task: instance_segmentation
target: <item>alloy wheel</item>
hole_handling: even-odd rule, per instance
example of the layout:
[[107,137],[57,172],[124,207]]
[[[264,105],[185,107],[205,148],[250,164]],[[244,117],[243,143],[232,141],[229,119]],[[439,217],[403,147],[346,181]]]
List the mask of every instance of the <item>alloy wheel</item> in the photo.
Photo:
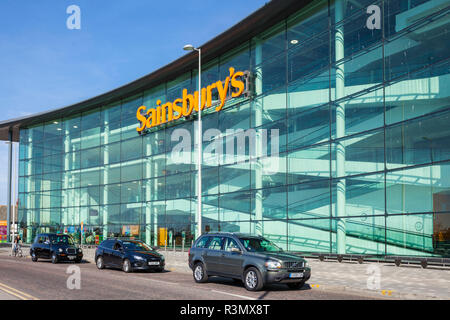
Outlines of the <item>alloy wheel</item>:
[[197,265],[197,267],[196,267],[194,272],[194,276],[197,281],[201,281],[203,277],[203,267],[202,269],[201,265]]
[[99,257],[97,260],[97,267],[98,269],[102,269],[103,267],[103,261],[102,257]]
[[253,289],[257,286],[258,280],[256,273],[256,272],[251,270],[247,273],[246,278],[245,280],[248,287],[252,289]]

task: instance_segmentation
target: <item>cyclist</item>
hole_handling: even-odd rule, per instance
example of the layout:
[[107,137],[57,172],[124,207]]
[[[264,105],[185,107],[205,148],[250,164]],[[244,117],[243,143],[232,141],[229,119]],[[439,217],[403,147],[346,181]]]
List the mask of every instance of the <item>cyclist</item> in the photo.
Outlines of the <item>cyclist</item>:
[[17,235],[14,239],[14,246],[13,253],[14,251],[14,256],[16,256],[20,248],[20,243],[21,239],[20,235]]

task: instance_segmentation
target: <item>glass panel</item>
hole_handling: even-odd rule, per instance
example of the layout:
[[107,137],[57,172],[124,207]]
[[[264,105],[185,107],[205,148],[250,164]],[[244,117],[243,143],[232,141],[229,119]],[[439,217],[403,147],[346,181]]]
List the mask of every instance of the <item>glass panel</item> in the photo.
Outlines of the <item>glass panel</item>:
[[133,159],[137,159],[142,157],[142,137],[136,137],[138,138],[130,139],[121,142],[121,160],[122,162],[127,161]]
[[288,184],[294,184],[328,178],[331,176],[330,171],[330,145],[326,144],[294,151],[290,152],[288,155]]
[[288,124],[288,148],[293,149],[318,143],[329,141],[330,137],[330,108],[328,104],[315,108],[305,108],[295,116],[290,117],[287,122]]
[[388,173],[386,177],[387,211],[390,214],[413,213],[440,212],[448,212],[449,204],[447,195],[450,189],[450,163],[443,163],[438,165],[421,167],[410,169],[405,169]]
[[[332,144],[332,170],[333,176],[339,176],[352,175],[380,171],[384,170],[384,130],[379,130],[366,134],[353,136]],[[338,173],[339,164],[340,159],[337,154],[339,152],[344,154],[344,172]]]
[[309,182],[301,184],[289,186],[288,189],[288,219],[300,219],[317,218],[330,217],[331,213],[330,204],[331,197],[330,180],[323,180],[321,181]]
[[257,127],[286,117],[286,87],[283,86],[265,95],[253,100],[251,104],[252,113],[251,120],[251,127]]
[[[385,51],[386,79],[389,80],[404,76],[429,65],[443,61],[449,57],[450,47],[449,41],[450,31],[445,27],[448,16],[443,11],[438,18],[437,16],[432,23],[423,19],[420,27],[409,28],[403,33],[388,40],[385,46]],[[423,17],[423,8],[418,7],[402,15],[397,16],[399,24],[405,24],[407,21],[416,20],[411,17],[415,16],[418,20],[419,15]],[[426,5],[433,9],[438,9],[437,1],[431,1]]]
[[448,249],[450,218],[450,214],[421,214],[417,215],[407,215],[391,216],[387,217],[387,221],[386,232],[387,236],[386,240],[387,244],[387,254],[393,255],[420,256],[438,254],[445,255]]
[[389,124],[406,120],[419,116],[445,109],[449,106],[447,100],[450,95],[450,87],[444,84],[448,81],[450,70],[450,62],[446,62],[435,64],[417,73],[411,73],[405,78],[393,83],[392,85],[386,87],[385,91],[386,109],[386,123]]
[[291,82],[304,77],[308,75],[317,74],[318,71],[323,69],[329,65],[330,61],[330,37],[328,32],[324,32],[302,43],[294,45],[293,46],[291,41],[291,47],[287,53],[288,65],[288,81]]
[[166,199],[182,198],[191,197],[191,176],[190,172],[185,174],[179,174],[170,176],[166,176]]
[[281,53],[285,50],[286,46],[286,37],[285,22],[279,24],[265,32],[257,36],[252,39],[252,66],[258,65],[263,61],[265,61]]
[[330,252],[330,219],[314,219],[312,220],[289,220],[288,227],[288,250],[296,252]]
[[249,220],[251,215],[251,192],[237,192],[231,193],[221,194],[219,200],[219,220],[222,222],[234,222],[244,220]]
[[285,219],[287,214],[287,203],[286,188],[284,185],[283,187],[262,189],[253,191],[252,198],[252,210],[255,220],[270,219]]
[[383,215],[385,214],[385,187],[384,174],[373,174],[375,175],[360,176],[343,179],[345,184],[344,185],[343,195],[345,198],[345,210],[341,213],[338,212],[340,204],[336,201],[339,197],[338,192],[342,192],[342,185],[338,185],[338,180],[333,180],[332,201],[332,216],[360,216]]
[[448,124],[450,120],[450,111],[444,113],[440,113],[432,117],[428,117],[406,122],[386,129],[386,160],[388,169],[401,167],[409,165],[422,164],[450,159],[450,144],[448,143],[450,138],[450,132]]
[[[424,20],[442,10],[448,6],[448,2],[445,0],[413,0],[407,1],[385,0],[384,9],[385,7],[384,19],[385,31],[386,37],[402,31]],[[434,26],[428,31],[434,34],[439,34],[438,28],[442,26],[442,25],[438,23],[431,26]]]
[[121,202],[124,203],[134,203],[142,201],[141,196],[141,190],[142,190],[140,181],[134,181],[132,182],[126,183],[122,183],[121,186]]
[[127,181],[138,180],[142,179],[142,161],[140,160],[134,160],[136,161],[131,161],[127,163],[122,163],[121,166],[121,181]]
[[245,190],[250,188],[250,164],[248,163],[233,164],[235,165],[221,166],[219,168],[219,178],[220,184],[218,185],[219,189],[215,189],[216,192],[224,193],[233,192],[239,190]]
[[[340,223],[345,227],[345,235],[346,253],[349,254],[384,255],[385,253],[385,217],[367,217],[357,217],[340,219]],[[334,219],[332,221],[332,252],[337,253],[337,248],[336,232],[337,228],[338,220]]]
[[314,1],[303,8],[297,13],[288,18],[287,22],[288,24],[287,37],[289,48],[301,45],[306,41],[322,33],[327,31],[329,23],[328,14],[328,1],[324,0],[320,0],[318,1]]

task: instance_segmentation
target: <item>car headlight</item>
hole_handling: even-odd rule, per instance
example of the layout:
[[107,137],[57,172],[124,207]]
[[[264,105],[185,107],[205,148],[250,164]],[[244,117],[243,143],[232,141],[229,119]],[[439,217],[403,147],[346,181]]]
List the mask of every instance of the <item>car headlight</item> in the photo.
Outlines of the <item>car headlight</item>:
[[136,260],[143,261],[145,260],[143,257],[139,256],[134,256],[132,257]]
[[309,264],[306,260],[304,263],[304,267],[306,267],[306,268],[311,266]]
[[281,267],[281,263],[277,261],[270,260],[265,263],[265,266],[269,269],[280,269]]
[[162,256],[160,257],[161,261],[164,261],[166,259],[164,258],[166,257]]
[[63,249],[61,248],[58,249],[59,252],[63,252]]
[[82,253],[82,249],[80,248],[78,248],[78,252],[81,253]]

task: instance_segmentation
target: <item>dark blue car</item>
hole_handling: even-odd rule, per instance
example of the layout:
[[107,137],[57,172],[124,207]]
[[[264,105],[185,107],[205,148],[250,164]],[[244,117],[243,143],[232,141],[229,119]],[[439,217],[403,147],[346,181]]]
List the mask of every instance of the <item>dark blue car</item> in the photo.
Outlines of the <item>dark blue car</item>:
[[164,270],[165,262],[164,256],[160,254],[142,241],[138,240],[107,239],[100,244],[96,250],[95,257],[96,264],[98,269],[103,269],[106,267],[119,268],[128,273],[137,270],[151,270],[160,272]]

